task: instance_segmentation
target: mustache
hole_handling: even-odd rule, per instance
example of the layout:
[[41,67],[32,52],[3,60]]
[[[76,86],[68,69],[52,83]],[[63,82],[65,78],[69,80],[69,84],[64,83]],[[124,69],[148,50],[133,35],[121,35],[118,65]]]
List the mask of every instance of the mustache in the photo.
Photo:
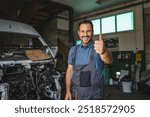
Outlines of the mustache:
[[88,38],[90,36],[83,36],[84,38]]

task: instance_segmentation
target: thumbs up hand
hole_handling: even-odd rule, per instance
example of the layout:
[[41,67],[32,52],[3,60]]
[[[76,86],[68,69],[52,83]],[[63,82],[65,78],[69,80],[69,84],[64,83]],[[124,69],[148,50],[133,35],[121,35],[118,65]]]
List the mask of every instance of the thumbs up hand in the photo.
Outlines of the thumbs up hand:
[[104,42],[102,38],[102,34],[99,35],[99,40],[95,41],[94,47],[95,51],[101,55],[105,53],[106,51],[105,43]]

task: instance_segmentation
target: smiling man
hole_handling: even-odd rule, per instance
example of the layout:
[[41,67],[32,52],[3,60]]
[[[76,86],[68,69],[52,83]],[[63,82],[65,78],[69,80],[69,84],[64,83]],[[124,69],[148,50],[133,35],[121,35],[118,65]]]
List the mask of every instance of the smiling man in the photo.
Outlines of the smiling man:
[[94,100],[103,99],[103,77],[102,72],[104,67],[104,63],[109,64],[112,62],[112,57],[110,53],[108,51],[105,46],[105,44],[102,38],[102,35],[99,36],[99,40],[95,41],[93,39],[93,25],[91,21],[89,20],[84,20],[79,23],[78,33],[80,40],[81,38],[82,43],[76,46],[73,46],[70,50],[68,60],[68,66],[66,76],[66,92],[65,99],[68,100],[74,99],[79,100]]

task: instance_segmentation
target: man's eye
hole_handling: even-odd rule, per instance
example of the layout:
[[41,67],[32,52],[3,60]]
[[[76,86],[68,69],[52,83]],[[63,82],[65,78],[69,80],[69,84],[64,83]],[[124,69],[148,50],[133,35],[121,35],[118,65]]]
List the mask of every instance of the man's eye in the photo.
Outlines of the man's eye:
[[87,33],[91,33],[93,31],[89,30],[88,29]]
[[84,33],[84,31],[79,31],[82,33]]
[[82,33],[86,33],[84,32],[88,33],[91,33],[93,31],[89,30],[86,30],[88,31],[79,31]]

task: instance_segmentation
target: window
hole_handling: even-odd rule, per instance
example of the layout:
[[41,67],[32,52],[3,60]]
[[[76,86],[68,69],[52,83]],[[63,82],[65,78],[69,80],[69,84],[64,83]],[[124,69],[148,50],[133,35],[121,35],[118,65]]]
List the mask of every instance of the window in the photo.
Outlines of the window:
[[103,34],[117,32],[123,31],[134,30],[134,16],[133,12],[128,12],[126,13],[120,14],[112,16],[109,16],[107,17],[94,20],[92,20],[94,31],[94,35],[97,35],[101,33]]
[[122,14],[116,16],[117,18],[117,32],[121,31],[132,30],[134,29],[133,14],[133,12],[130,12]]
[[112,16],[104,18],[101,19],[102,23],[102,33],[105,34],[103,33],[108,33],[115,32],[115,16]]
[[100,33],[100,19],[96,19],[98,20],[92,20],[94,32],[94,35],[99,35]]

